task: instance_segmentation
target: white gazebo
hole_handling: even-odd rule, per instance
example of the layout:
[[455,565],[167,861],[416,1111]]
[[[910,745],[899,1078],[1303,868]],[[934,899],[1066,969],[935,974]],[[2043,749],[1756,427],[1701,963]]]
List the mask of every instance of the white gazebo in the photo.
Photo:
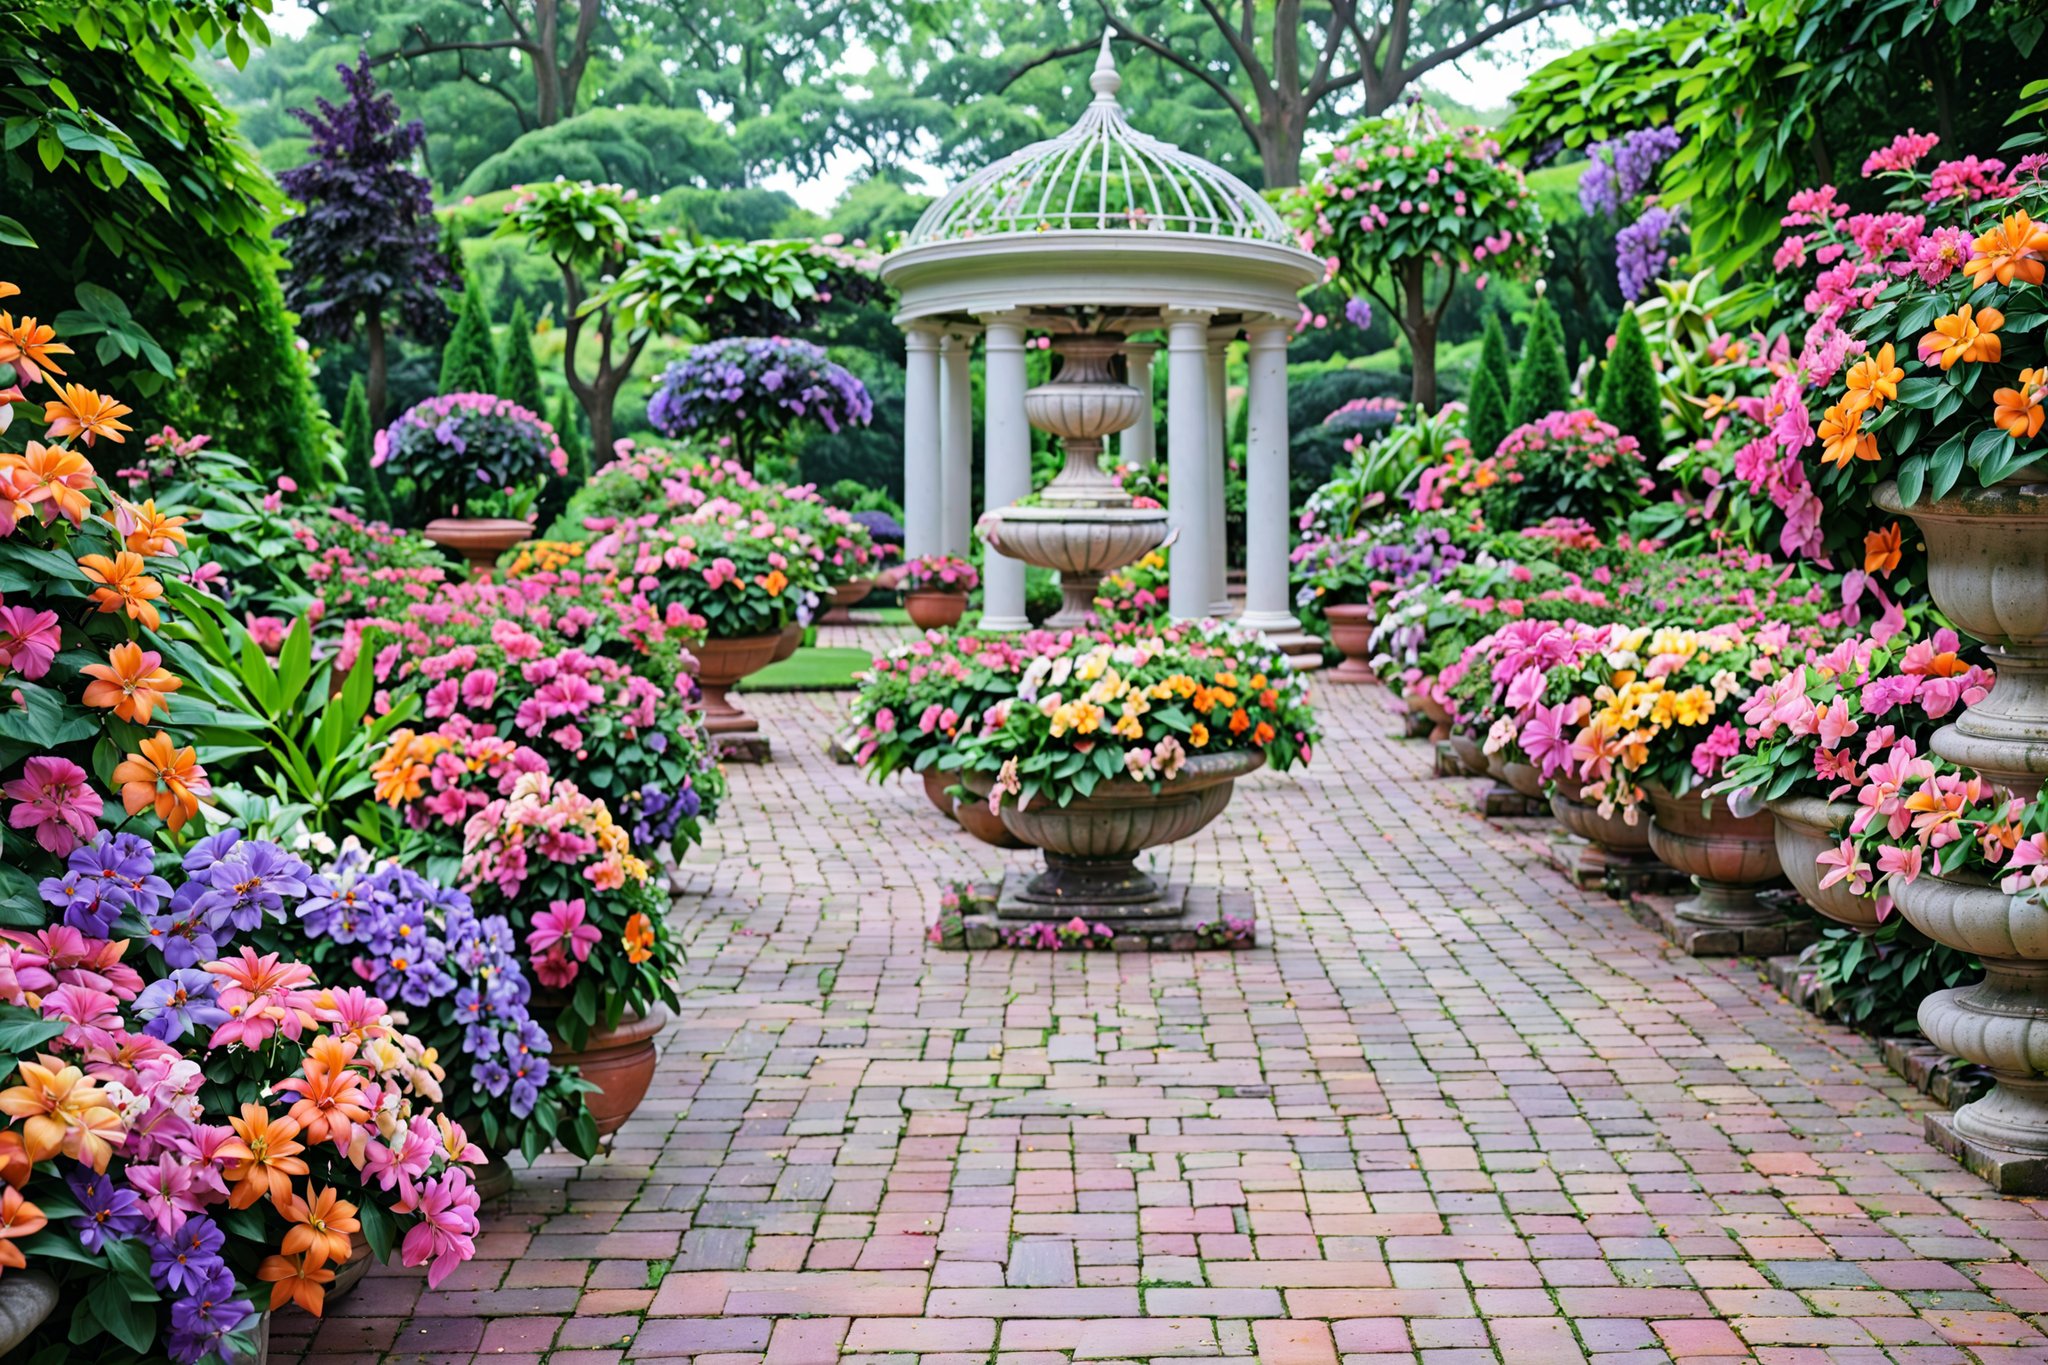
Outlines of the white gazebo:
[[[967,553],[973,532],[971,351],[978,338],[984,349],[984,489],[988,511],[1031,493],[1031,430],[1025,415],[1027,332],[1098,333],[1118,337],[1127,381],[1149,396],[1161,337],[1167,370],[1166,460],[1170,527],[1178,534],[1171,555],[1170,611],[1175,620],[1224,615],[1229,609],[1225,571],[1226,353],[1241,334],[1249,345],[1245,608],[1241,622],[1277,636],[1299,635],[1288,592],[1290,509],[1286,350],[1300,313],[1298,294],[1325,274],[1258,192],[1220,168],[1133,129],[1116,98],[1120,85],[1107,36],[1089,82],[1095,98],[1071,130],[1005,157],[962,182],[929,208],[880,271],[902,300],[896,321],[907,331],[905,468],[907,554]],[[1024,630],[1024,564],[990,553],[984,567],[984,630]],[[1122,458],[1143,464],[1157,459],[1150,416],[1120,437]]]

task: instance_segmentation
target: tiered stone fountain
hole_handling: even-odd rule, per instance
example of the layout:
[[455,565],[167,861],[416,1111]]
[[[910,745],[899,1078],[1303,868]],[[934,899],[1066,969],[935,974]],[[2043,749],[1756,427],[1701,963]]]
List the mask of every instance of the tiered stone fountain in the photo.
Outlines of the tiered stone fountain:
[[1013,505],[986,513],[978,527],[985,542],[998,553],[1060,573],[1064,605],[1047,624],[1056,629],[1083,627],[1094,621],[1093,601],[1103,575],[1135,562],[1168,541],[1167,514],[1164,508],[1142,508],[1100,464],[1104,438],[1149,417],[1149,399],[1136,389],[1115,379],[1110,365],[1119,345],[1115,338],[1091,335],[1069,338],[1055,345],[1065,364],[1053,382],[1033,388],[1024,395],[1025,413],[1032,426],[1062,439],[1065,466],[1031,505]]

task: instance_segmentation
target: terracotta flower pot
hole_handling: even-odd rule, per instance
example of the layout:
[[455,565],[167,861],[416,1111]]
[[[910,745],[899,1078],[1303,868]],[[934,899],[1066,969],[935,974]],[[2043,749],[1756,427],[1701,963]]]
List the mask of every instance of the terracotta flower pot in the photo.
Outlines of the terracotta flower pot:
[[1408,691],[1405,696],[1411,710],[1417,711],[1428,719],[1432,726],[1427,738],[1433,743],[1449,737],[1451,730],[1451,718],[1448,710],[1418,686]]
[[[1051,914],[1083,908],[1088,916],[1100,919],[1178,913],[1177,907],[1159,909],[1163,888],[1134,864],[1141,851],[1189,837],[1213,821],[1227,806],[1235,781],[1265,766],[1265,755],[1251,750],[1190,756],[1180,774],[1155,793],[1147,783],[1122,778],[1100,783],[1088,797],[1076,798],[1063,807],[1045,799],[1020,809],[1014,798],[1005,798],[1000,809],[1001,822],[1015,837],[1043,852],[1047,870],[1027,883],[1020,899]],[[994,785],[984,773],[968,773],[964,781],[968,789],[985,798]]]
[[875,577],[861,577],[835,585],[831,590],[828,609],[821,619],[822,624],[852,624],[850,608],[868,597],[876,585]]
[[801,647],[805,632],[804,627],[793,621],[780,632],[775,650],[770,662],[779,663],[795,655]]
[[1774,843],[1786,876],[1813,909],[1834,921],[1861,930],[1873,930],[1878,923],[1875,894],[1856,895],[1843,881],[1824,888],[1819,884],[1831,868],[1817,862],[1819,854],[1835,850],[1848,823],[1858,809],[1854,804],[1810,796],[1785,796],[1766,803],[1775,820]]
[[438,518],[428,523],[422,532],[427,539],[462,556],[469,565],[472,576],[480,579],[490,577],[500,555],[505,551],[533,537],[535,526],[531,520],[503,518]]
[[967,594],[931,591],[912,591],[904,594],[903,605],[913,623],[921,629],[948,629],[957,624],[964,614],[968,603]]
[[1374,626],[1371,606],[1364,604],[1337,604],[1323,607],[1323,614],[1329,626],[1332,645],[1345,657],[1339,665],[1324,675],[1330,682],[1372,684],[1380,681],[1369,661],[1371,656],[1370,639]]
[[954,799],[947,790],[958,781],[958,774],[933,767],[924,770],[920,775],[924,792],[931,804],[950,820],[957,820]]
[[666,1011],[657,1007],[648,1015],[627,1012],[616,1029],[593,1029],[580,1050],[571,1050],[557,1036],[550,1059],[557,1065],[574,1066],[585,1080],[599,1087],[584,1096],[601,1139],[619,1130],[644,1099],[655,1073],[658,1057],[655,1040],[667,1021]]
[[759,722],[731,702],[727,695],[729,689],[742,679],[771,663],[783,638],[781,631],[754,636],[708,639],[695,648],[699,666],[698,679],[704,698],[707,731],[713,734],[753,732],[759,731]]
[[1650,846],[1661,861],[1696,880],[1699,894],[1678,904],[1679,916],[1695,922],[1734,928],[1754,927],[1778,923],[1781,915],[1756,901],[1755,888],[1781,875],[1773,817],[1767,811],[1746,818],[1735,815],[1724,797],[1706,799],[1696,792],[1676,797],[1659,783],[1645,785],[1654,811],[1650,829]]
[[4,1358],[53,1314],[59,1305],[58,1289],[54,1280],[41,1269],[9,1271],[0,1281],[0,1358]]

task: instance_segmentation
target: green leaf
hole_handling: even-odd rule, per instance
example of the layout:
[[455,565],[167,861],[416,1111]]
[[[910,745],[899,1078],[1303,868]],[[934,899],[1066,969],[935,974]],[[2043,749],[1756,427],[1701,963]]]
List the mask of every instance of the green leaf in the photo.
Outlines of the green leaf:
[[388,1262],[397,1239],[398,1229],[390,1214],[374,1199],[360,1201],[357,1214],[363,1235],[371,1250],[380,1262]]
[[32,1054],[45,1043],[63,1033],[66,1026],[61,1020],[46,1020],[27,1008],[8,1006],[0,1008],[0,1054],[15,1056]]
[[37,243],[29,232],[16,219],[0,214],[0,245],[30,250],[37,249]]

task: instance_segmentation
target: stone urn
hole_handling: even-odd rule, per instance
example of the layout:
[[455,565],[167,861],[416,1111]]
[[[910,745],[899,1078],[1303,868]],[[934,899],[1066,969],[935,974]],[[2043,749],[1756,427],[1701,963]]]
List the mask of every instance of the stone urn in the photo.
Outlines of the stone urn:
[[1478,739],[1466,732],[1454,730],[1447,739],[1452,751],[1469,774],[1473,776],[1488,775],[1488,760]]
[[1898,911],[1916,928],[1938,942],[1976,956],[1985,968],[1985,980],[1970,986],[1935,992],[1920,1003],[1917,1017],[1927,1039],[1941,1049],[1985,1066],[1997,1081],[1992,1092],[1945,1117],[1957,1143],[1945,1143],[1931,1127],[1930,1138],[1955,1150],[1964,1165],[2005,1193],[2040,1193],[2048,1189],[2048,1002],[2048,915],[1981,881],[1925,874],[1910,883],[1891,882]]
[[1116,478],[1100,467],[1104,437],[1132,426],[1149,408],[1148,396],[1115,379],[1110,366],[1120,344],[1116,338],[1089,335],[1068,338],[1057,346],[1064,365],[1055,380],[1025,393],[1025,414],[1033,426],[1061,438],[1065,455],[1064,466],[1031,506],[1010,506],[986,513],[977,528],[985,543],[1000,554],[1061,573],[1063,606],[1045,625],[1054,630],[1092,625],[1100,578],[1169,543],[1165,508],[1138,508]]
[[1809,906],[1835,922],[1868,932],[1878,924],[1875,893],[1857,895],[1843,881],[1824,888],[1819,884],[1831,868],[1816,861],[1820,854],[1835,850],[1858,807],[1849,802],[1830,802],[1822,797],[1790,795],[1765,802],[1775,821],[1774,842],[1785,875]]
[[821,623],[841,625],[852,623],[851,608],[868,597],[876,585],[876,580],[872,576],[853,579],[833,586],[830,593],[828,609],[821,619]]
[[[1227,806],[1235,781],[1265,766],[1265,755],[1250,750],[1191,756],[1178,776],[1154,792],[1150,784],[1126,778],[1101,782],[1088,797],[1077,797],[1063,807],[1043,799],[1020,809],[1014,797],[1005,797],[999,810],[1002,823],[1018,839],[1041,850],[1047,868],[1012,891],[1007,884],[996,913],[1005,918],[1066,920],[1077,913],[1091,919],[1171,918],[1183,912],[1183,900],[1135,865],[1141,851],[1192,836],[1213,821]],[[966,788],[985,798],[994,786],[987,774],[967,773]]]
[[803,626],[793,621],[780,632],[776,648],[770,662],[780,663],[794,656],[802,646],[805,630]]
[[1654,809],[1649,834],[1651,849],[1662,862],[1695,879],[1699,892],[1676,906],[1681,919],[1734,930],[1779,924],[1783,913],[1757,901],[1756,888],[1781,876],[1773,817],[1766,811],[1748,817],[1735,815],[1725,796],[1707,798],[1694,791],[1678,797],[1656,782],[1644,787]]
[[474,1168],[473,1182],[482,1202],[489,1203],[509,1196],[514,1188],[514,1175],[504,1153],[487,1150],[485,1162]]
[[759,721],[739,708],[727,696],[730,688],[749,675],[771,664],[786,635],[780,631],[754,636],[708,639],[693,648],[700,666],[697,677],[703,695],[706,729],[713,735],[758,732]]
[[59,1293],[55,1282],[45,1271],[32,1269],[11,1271],[0,1279],[0,1359],[11,1358],[9,1353],[26,1340],[59,1307]]
[[1545,782],[1539,770],[1534,765],[1524,762],[1502,761],[1500,778],[1507,786],[1522,796],[1532,801],[1542,801],[1545,793]]
[[556,1034],[550,1059],[555,1065],[574,1066],[585,1080],[598,1088],[583,1095],[601,1140],[619,1130],[644,1099],[654,1076],[658,1059],[655,1040],[667,1021],[666,1011],[657,1005],[649,1014],[625,1013],[616,1029],[592,1028],[580,1049],[572,1049]]
[[374,1258],[367,1240],[359,1233],[352,1235],[350,1256],[334,1267],[334,1278],[327,1288],[327,1301],[332,1302],[348,1294],[366,1277]]
[[490,577],[501,553],[533,537],[536,523],[528,519],[447,517],[429,521],[423,530],[424,536],[432,542],[459,555],[468,563],[472,577],[482,579]]
[[968,594],[960,592],[925,591],[907,591],[903,596],[903,605],[913,624],[922,629],[950,629],[960,621],[968,605]]
[[952,795],[949,789],[959,784],[959,774],[934,768],[927,769],[921,774],[926,795],[933,804],[974,838],[997,848],[1016,849],[1028,846],[1009,832],[998,814],[989,810],[986,800],[976,799],[962,800]]
[[1329,681],[1356,684],[1374,684],[1380,680],[1369,662],[1372,654],[1370,639],[1374,628],[1373,609],[1369,604],[1336,604],[1323,607],[1322,613],[1329,627],[1331,643],[1343,656],[1342,662],[1323,676]]
[[[1432,727],[1426,737],[1432,742],[1437,742],[1449,737],[1451,733],[1451,716],[1447,709],[1432,697],[1419,684],[1407,691],[1404,696],[1410,709],[1420,714],[1427,719]],[[1483,772],[1485,767],[1483,760],[1477,767],[1476,771]]]
[[1603,815],[1597,805],[1581,800],[1582,790],[1577,782],[1560,778],[1550,796],[1550,810],[1565,831],[1586,842],[1580,855],[1577,876],[1582,884],[1610,884],[1609,872],[1616,873],[1622,886],[1657,863],[1650,845],[1650,819],[1639,811],[1632,824],[1621,810]]

